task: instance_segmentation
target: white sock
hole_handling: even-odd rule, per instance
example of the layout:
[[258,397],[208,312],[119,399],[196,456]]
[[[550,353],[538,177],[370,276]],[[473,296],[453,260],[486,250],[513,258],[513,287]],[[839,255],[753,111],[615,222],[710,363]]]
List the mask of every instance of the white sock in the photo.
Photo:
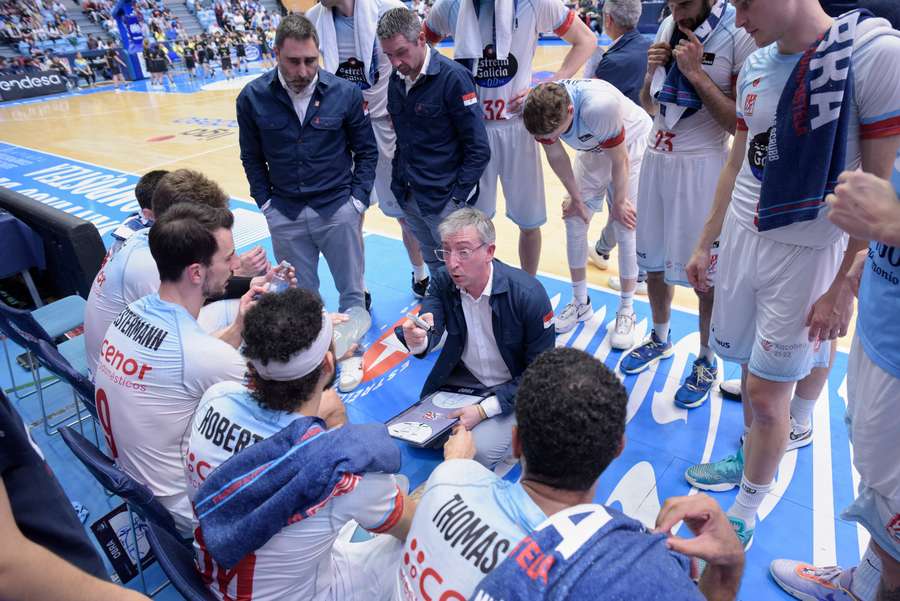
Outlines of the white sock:
[[658,339],[663,342],[667,342],[670,326],[669,322],[655,323],[654,321],[653,327],[653,331],[655,332]]
[[756,513],[763,500],[771,487],[771,483],[764,485],[756,484],[751,482],[743,475],[739,492],[733,504],[727,513],[729,516],[738,518],[744,521],[747,528],[754,528],[756,521]]
[[863,601],[875,601],[881,578],[882,566],[881,560],[869,545],[866,551],[854,573],[850,588],[851,592]]
[[576,282],[573,281],[572,286],[573,284],[574,297],[577,303],[582,304],[587,304],[587,291],[586,280],[581,280]]
[[624,314],[629,314],[633,313],[633,303],[634,291],[630,292],[621,292],[620,297],[620,304],[617,313]]
[[415,281],[419,282],[423,280],[428,276],[428,272],[424,263],[420,265],[413,265],[413,273]]
[[798,424],[805,426],[809,426],[816,401],[815,399],[804,399],[795,394],[791,401],[790,408],[790,414]]
[[699,355],[700,358],[704,358],[711,364],[713,364],[715,360],[715,354],[709,346],[701,345]]

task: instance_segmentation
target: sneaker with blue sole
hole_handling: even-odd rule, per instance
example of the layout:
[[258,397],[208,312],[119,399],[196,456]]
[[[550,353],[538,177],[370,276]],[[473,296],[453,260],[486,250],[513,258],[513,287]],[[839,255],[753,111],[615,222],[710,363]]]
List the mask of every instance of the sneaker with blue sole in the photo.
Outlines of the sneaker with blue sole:
[[631,350],[623,359],[620,365],[621,371],[625,374],[631,375],[640,373],[644,371],[661,360],[669,358],[673,355],[674,349],[670,338],[670,334],[667,333],[666,342],[659,339],[655,331],[651,331],[650,336],[647,341]]
[[858,597],[851,592],[851,585],[855,568],[843,569],[837,566],[823,567],[817,567],[807,563],[793,560],[777,559],[771,562],[769,570],[772,578],[782,589],[792,596],[803,601],[861,601]]
[[744,520],[732,516],[728,516],[729,521],[734,529],[735,533],[745,552],[749,550],[752,545],[753,537],[755,528],[748,528]]
[[717,361],[714,357],[712,364],[702,356],[694,361],[693,368],[690,374],[676,392],[674,401],[677,406],[690,409],[699,407],[704,404],[717,377]]
[[739,449],[737,453],[716,462],[695,465],[685,470],[685,478],[691,486],[705,491],[724,492],[740,485],[744,466],[743,449]]

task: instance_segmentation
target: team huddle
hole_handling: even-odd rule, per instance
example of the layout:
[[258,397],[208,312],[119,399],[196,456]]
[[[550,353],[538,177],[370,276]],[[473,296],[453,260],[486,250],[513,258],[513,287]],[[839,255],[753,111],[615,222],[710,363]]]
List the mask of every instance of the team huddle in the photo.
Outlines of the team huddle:
[[[241,158],[253,197],[268,223],[277,264],[273,268],[261,247],[236,255],[227,193],[200,173],[187,169],[146,173],[135,191],[143,212],[122,225],[90,292],[85,321],[86,346],[107,446],[121,468],[150,488],[194,546],[198,569],[218,599],[581,599],[591,594],[626,599],[735,599],[762,505],[785,452],[812,442],[812,414],[834,359],[835,339],[848,333],[856,295],[859,305],[847,380],[848,422],[861,487],[843,517],[859,522],[873,537],[859,567],[844,570],[776,559],[770,574],[797,599],[894,599],[900,592],[900,462],[896,461],[900,372],[896,231],[864,204],[896,204],[900,134],[900,32],[864,10],[829,18],[815,0],[673,0],[652,44],[636,32],[640,0],[605,0],[604,28],[614,43],[601,52],[591,31],[559,0],[436,0],[424,23],[396,0],[322,0],[307,13],[284,17],[273,40],[277,67],[249,83],[237,98]],[[671,402],[687,410],[703,406],[719,378],[720,359],[740,364],[745,431],[729,456],[685,471],[690,486],[712,492],[740,489],[727,512],[706,494],[668,499],[652,533],[638,521],[594,502],[598,478],[625,446],[627,393],[615,373],[586,353],[556,346],[556,338],[594,316],[585,276],[588,259],[604,265],[617,245],[619,304],[608,332],[624,375],[639,373],[674,355],[669,323],[675,285],[692,288],[699,301],[697,358]],[[362,339],[371,324],[372,297],[365,285],[364,214],[375,203],[401,226],[420,308],[394,334],[414,358],[440,353],[417,398],[455,386],[482,391],[481,401],[452,410],[458,423],[444,444],[444,459],[415,496],[400,473],[400,449],[382,424],[350,424],[338,391],[350,392],[363,380]],[[556,315],[536,274],[547,215],[540,148],[566,192],[562,208],[573,297]],[[554,32],[571,46],[552,80],[531,89],[532,63],[540,33]],[[507,217],[519,227],[519,268],[495,259],[497,181],[503,186]],[[654,327],[646,340],[635,339],[634,295],[646,285]],[[318,296],[320,252],[328,263],[340,300],[329,313]],[[588,241],[589,221],[606,206],[610,215],[600,241]],[[454,38],[453,61],[430,46],[447,36]],[[498,476],[515,461],[523,466],[518,483]],[[682,520],[695,536],[686,540],[670,533]]]

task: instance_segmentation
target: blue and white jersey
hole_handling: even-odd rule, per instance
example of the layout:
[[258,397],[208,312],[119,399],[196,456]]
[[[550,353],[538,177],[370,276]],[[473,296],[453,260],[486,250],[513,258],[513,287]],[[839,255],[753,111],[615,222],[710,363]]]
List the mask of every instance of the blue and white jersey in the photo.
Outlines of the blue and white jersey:
[[[321,601],[353,598],[353,577],[342,568],[348,564],[335,562],[333,546],[342,528],[352,519],[370,532],[383,533],[394,527],[403,515],[403,496],[394,475],[378,473],[348,474],[312,515],[288,525],[231,569],[219,566],[203,546],[203,535],[196,517],[193,521],[195,536],[194,546],[198,564],[215,598],[254,601],[308,600]],[[294,413],[270,410],[260,406],[246,387],[239,382],[221,382],[208,389],[200,401],[190,427],[188,447],[184,457],[189,496],[193,498],[206,476],[220,465],[252,444],[276,434],[300,416]]]
[[94,280],[86,304],[84,320],[85,349],[88,368],[95,375],[101,343],[109,326],[128,304],[144,296],[158,291],[160,282],[157,266],[150,252],[148,239],[149,227],[133,233],[117,252],[108,254]]
[[[757,49],[755,42],[744,30],[735,25],[735,8],[729,1],[716,28],[704,44],[701,67],[720,91],[730,96],[738,73],[747,57]],[[652,132],[648,141],[649,148],[662,152],[679,152],[692,153],[725,152],[730,136],[729,132],[716,122],[706,106],[688,117],[683,117],[670,129],[666,128],[663,115],[658,111],[654,119]],[[661,23],[654,42],[670,42],[674,26],[671,14]]]
[[640,523],[615,510],[600,505],[589,504],[575,506],[554,514],[518,543],[503,563],[483,580],[470,598],[475,601],[512,601],[610,599],[625,601],[642,601],[650,599],[663,599],[675,601],[700,601],[704,598],[690,578],[688,558],[667,549],[664,534],[652,534]]
[[483,577],[497,567],[521,539],[547,518],[519,484],[503,480],[477,462],[470,460],[449,460],[438,466],[428,480],[404,546],[404,551],[398,572],[397,599],[405,601],[424,601],[442,599],[468,599]]
[[[873,241],[869,245],[868,257],[860,282],[857,330],[862,345],[870,359],[883,370],[896,378],[900,378],[900,322],[897,317],[900,312],[900,247],[889,246],[881,242]],[[896,192],[900,197],[900,153],[897,154],[891,180]]]
[[188,499],[182,457],[191,421],[200,398],[209,387],[223,380],[240,381],[246,370],[245,362],[235,348],[203,331],[194,318],[183,306],[162,300],[156,292],[130,304],[116,317],[101,340],[95,377],[96,404],[111,453],[119,467],[150,488],[163,505],[177,516],[183,524],[189,524],[192,514]]
[[[740,225],[762,236],[781,243],[816,248],[829,247],[845,234],[828,220],[824,211],[814,220],[799,222],[759,233],[755,223],[765,167],[769,157],[769,140],[774,130],[777,106],[787,81],[803,54],[780,54],[777,44],[772,44],[753,53],[745,62],[738,77],[737,88],[737,129],[747,132],[747,154],[736,180],[730,208]],[[861,165],[860,141],[900,134],[900,96],[896,93],[900,80],[900,38],[881,35],[853,50],[852,63],[854,81],[847,136],[845,170],[854,170]],[[801,164],[798,168],[798,177],[803,176]]]
[[573,120],[569,130],[560,136],[561,140],[576,150],[599,152],[640,136],[646,136],[652,124],[646,112],[623,94],[613,85],[607,81],[594,79],[564,80],[557,82],[564,86],[569,95],[573,105]]

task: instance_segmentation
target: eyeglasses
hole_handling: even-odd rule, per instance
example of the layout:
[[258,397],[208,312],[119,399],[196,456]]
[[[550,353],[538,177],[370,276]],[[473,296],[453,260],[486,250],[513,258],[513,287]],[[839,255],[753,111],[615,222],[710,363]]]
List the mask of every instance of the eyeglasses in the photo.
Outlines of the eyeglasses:
[[434,253],[438,260],[445,262],[450,259],[451,254],[456,254],[460,261],[466,261],[471,258],[475,251],[486,245],[486,243],[483,243],[476,247],[471,249],[466,248],[458,250],[435,249]]

